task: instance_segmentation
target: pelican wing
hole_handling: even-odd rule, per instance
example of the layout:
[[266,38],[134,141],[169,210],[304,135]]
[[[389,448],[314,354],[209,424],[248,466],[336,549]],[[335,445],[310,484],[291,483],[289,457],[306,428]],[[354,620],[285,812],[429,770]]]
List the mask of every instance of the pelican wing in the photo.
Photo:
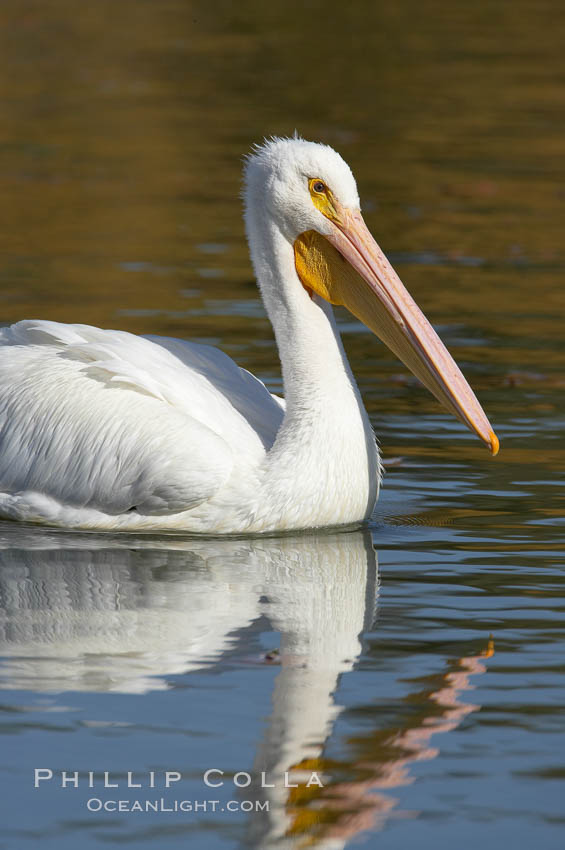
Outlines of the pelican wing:
[[284,399],[269,393],[264,384],[251,373],[237,365],[230,357],[220,350],[211,346],[189,342],[179,339],[147,335],[147,339],[164,348],[176,357],[182,363],[207,378],[248,422],[259,437],[267,450],[272,446],[283,418],[285,407]]
[[124,332],[42,321],[23,321],[0,331],[0,512],[10,517],[57,520],[57,510],[66,508],[92,510],[110,514],[166,514],[189,510],[211,499],[230,478],[237,458],[259,464],[282,419],[282,408],[260,382],[238,368],[229,357],[209,347],[169,340],[141,338]]

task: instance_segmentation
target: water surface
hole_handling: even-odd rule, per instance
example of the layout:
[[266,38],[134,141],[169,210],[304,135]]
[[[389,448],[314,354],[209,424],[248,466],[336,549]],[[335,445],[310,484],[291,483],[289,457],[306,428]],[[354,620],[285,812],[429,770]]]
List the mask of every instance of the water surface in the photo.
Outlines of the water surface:
[[[565,323],[563,226],[565,109],[564,12],[558,1],[466,4],[282,3],[122,2],[23,4],[9,0],[0,9],[4,73],[1,78],[3,219],[0,234],[0,323],[36,316],[190,338],[218,345],[279,391],[280,373],[272,333],[257,296],[243,234],[239,194],[241,157],[263,135],[294,132],[335,145],[355,169],[367,223],[467,374],[502,441],[496,461],[412,379],[390,353],[345,312],[339,314],[345,345],[389,464],[376,514],[366,530],[247,540],[201,540],[64,533],[5,524],[0,527],[0,708],[4,848],[131,846],[168,848],[309,847],[475,847],[562,848],[565,825],[564,509],[565,505]],[[86,800],[185,799],[268,803],[270,811],[88,812]],[[183,774],[176,788],[123,788],[129,770],[139,780],[168,770]],[[61,771],[94,772],[96,787],[60,788]],[[201,777],[209,767],[225,770],[225,786],[207,789]],[[33,768],[53,769],[55,779],[33,789]],[[251,788],[236,790],[230,777],[239,770],[253,775]],[[100,788],[106,770],[123,785],[117,790]],[[324,789],[305,785],[312,770],[323,777]],[[274,788],[258,788],[261,770],[273,777]],[[285,771],[298,788],[284,789]]]

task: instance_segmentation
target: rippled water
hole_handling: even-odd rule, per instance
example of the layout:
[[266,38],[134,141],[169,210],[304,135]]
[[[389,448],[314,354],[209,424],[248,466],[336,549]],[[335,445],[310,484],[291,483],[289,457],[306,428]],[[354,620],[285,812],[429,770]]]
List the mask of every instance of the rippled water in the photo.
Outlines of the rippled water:
[[[300,132],[338,147],[356,172],[367,222],[469,376],[502,441],[496,461],[415,382],[385,349],[345,313],[340,315],[346,346],[389,466],[376,515],[365,531],[222,541],[64,533],[5,524],[0,526],[1,848],[131,846],[169,848],[303,847],[458,848],[562,848],[565,834],[565,619],[564,615],[565,323],[563,222],[565,130],[564,12],[557,0],[453,4],[295,3],[112,2],[23,4],[9,0],[0,7],[3,66],[2,174],[4,219],[0,233],[0,323],[35,316],[193,338],[219,345],[276,389],[281,389],[276,350],[252,280],[238,202],[241,155],[264,134]],[[217,811],[139,813],[87,811],[88,799],[219,801]],[[223,787],[207,788],[201,776],[209,767],[225,770]],[[79,788],[60,788],[62,770],[80,772]],[[253,775],[251,787],[235,790],[230,778],[239,771]],[[54,778],[33,789],[33,768],[52,769]],[[269,810],[241,812],[244,799],[269,804]],[[181,782],[162,788],[166,770],[182,773]],[[325,787],[305,786],[313,770]],[[102,788],[105,770],[118,789]],[[141,789],[126,788],[128,770]],[[274,788],[259,788],[261,770]]]

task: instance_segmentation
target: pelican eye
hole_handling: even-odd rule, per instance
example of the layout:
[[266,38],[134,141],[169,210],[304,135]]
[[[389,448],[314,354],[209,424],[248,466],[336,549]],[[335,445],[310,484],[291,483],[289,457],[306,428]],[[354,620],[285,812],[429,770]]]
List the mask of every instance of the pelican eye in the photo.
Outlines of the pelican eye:
[[339,221],[339,215],[336,205],[336,201],[331,190],[323,181],[318,178],[310,178],[308,182],[311,200],[315,207],[326,217],[335,222]]

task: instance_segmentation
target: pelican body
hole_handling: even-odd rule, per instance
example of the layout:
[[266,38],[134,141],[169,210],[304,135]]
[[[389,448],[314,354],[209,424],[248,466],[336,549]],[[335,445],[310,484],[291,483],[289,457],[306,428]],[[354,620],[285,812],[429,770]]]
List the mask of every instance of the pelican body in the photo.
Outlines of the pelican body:
[[72,528],[118,530],[172,530],[211,534],[257,533],[357,523],[370,517],[378,495],[381,471],[377,443],[337,330],[332,304],[344,304],[392,349],[444,405],[482,439],[495,455],[499,444],[482,409],[455,363],[400,281],[363,222],[355,180],[346,162],[331,148],[296,138],[270,140],[252,152],[245,167],[245,222],[251,257],[264,304],[274,329],[283,372],[285,399],[272,395],[261,382],[215,348],[177,339],[135,336],[126,332],[37,320],[22,321],[0,330],[0,517]]

